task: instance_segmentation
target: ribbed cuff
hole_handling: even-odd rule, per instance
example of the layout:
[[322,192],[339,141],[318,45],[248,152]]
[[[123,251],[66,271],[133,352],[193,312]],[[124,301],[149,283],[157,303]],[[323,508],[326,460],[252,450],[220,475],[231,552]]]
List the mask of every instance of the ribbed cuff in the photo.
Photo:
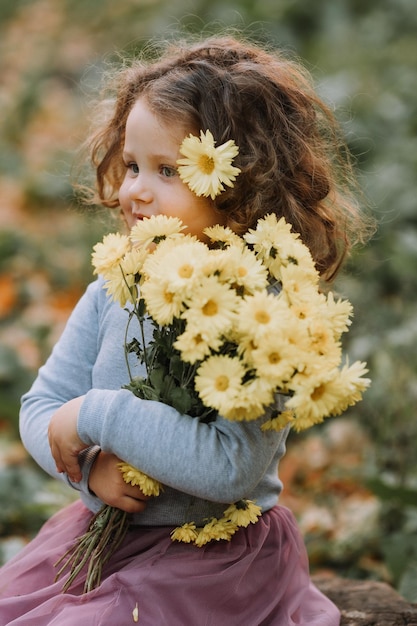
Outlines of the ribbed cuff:
[[89,488],[88,484],[90,471],[93,464],[96,459],[98,454],[101,450],[99,446],[94,445],[94,446],[89,447],[80,452],[79,457],[78,456],[82,475],[81,481],[77,483],[70,480],[68,476],[66,476],[67,481],[70,486],[76,490],[91,496],[91,495],[96,496]]

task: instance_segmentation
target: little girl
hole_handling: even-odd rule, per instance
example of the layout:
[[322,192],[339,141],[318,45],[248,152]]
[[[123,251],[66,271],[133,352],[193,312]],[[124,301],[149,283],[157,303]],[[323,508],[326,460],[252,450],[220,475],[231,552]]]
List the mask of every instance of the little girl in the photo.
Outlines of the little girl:
[[[21,438],[30,453],[43,469],[80,492],[80,499],[52,517],[30,544],[0,570],[0,624],[32,626],[88,624],[120,626],[137,622],[143,626],[290,626],[337,626],[339,610],[311,584],[305,547],[291,512],[277,504],[282,485],[277,472],[288,430],[261,432],[262,418],[250,422],[225,420],[219,415],[207,424],[160,402],[140,399],[122,387],[129,381],[123,352],[126,312],[106,295],[101,278],[90,285],[73,312],[63,334],[21,405]],[[296,62],[228,37],[217,37],[195,44],[170,46],[158,60],[133,62],[116,77],[112,112],[93,135],[89,144],[97,176],[96,201],[110,208],[119,208],[128,228],[153,215],[179,217],[192,235],[204,240],[203,228],[221,223],[241,235],[269,212],[286,219],[309,247],[324,283],[334,277],[354,240],[363,239],[364,223],[350,190],[351,169],[339,150],[341,143],[335,119],[313,90],[308,75]],[[100,586],[83,595],[83,571],[66,593],[62,592],[63,579],[56,581],[56,563],[84,531],[104,502],[132,515],[127,535],[104,568]],[[209,130],[218,146],[233,140],[239,149],[232,166],[241,172],[233,183],[233,177],[215,193],[195,193],[178,174],[179,149],[185,137]],[[241,529],[228,541],[213,541],[202,547],[170,540],[172,529],[190,519],[198,525],[222,513],[226,504],[244,497],[255,501],[263,512],[258,522]],[[164,484],[159,497],[145,496],[139,487],[125,483],[117,465],[122,459]]]

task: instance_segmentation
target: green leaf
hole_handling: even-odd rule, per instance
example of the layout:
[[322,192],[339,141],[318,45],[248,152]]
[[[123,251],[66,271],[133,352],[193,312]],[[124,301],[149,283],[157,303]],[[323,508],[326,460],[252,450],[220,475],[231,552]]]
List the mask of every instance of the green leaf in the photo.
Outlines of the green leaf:
[[182,382],[186,373],[190,366],[189,364],[182,361],[179,355],[173,355],[170,361],[170,372],[174,377],[177,381]]
[[139,377],[135,377],[130,383],[123,386],[122,388],[130,391],[137,397],[148,400],[158,400],[159,396],[158,392],[149,384],[147,380]]
[[166,385],[166,373],[165,368],[158,366],[150,371],[149,377],[149,381],[154,389],[158,391],[159,394],[162,398],[164,385]]
[[126,349],[127,353],[134,353],[142,362],[143,358],[143,350],[141,345],[138,339],[134,337],[130,342],[126,343]]
[[193,399],[191,395],[187,389],[179,387],[174,387],[171,391],[169,395],[169,404],[175,408],[179,412],[183,414],[188,414],[190,411],[193,403]]

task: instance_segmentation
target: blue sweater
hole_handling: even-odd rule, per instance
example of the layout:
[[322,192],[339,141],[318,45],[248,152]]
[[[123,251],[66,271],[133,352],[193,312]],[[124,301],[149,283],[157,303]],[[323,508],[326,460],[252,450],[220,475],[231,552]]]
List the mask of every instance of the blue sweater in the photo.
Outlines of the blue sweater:
[[[89,509],[96,513],[103,503],[88,490],[88,477],[91,466],[100,449],[112,453],[163,483],[164,489],[161,495],[150,500],[144,512],[134,516],[134,523],[141,525],[178,525],[191,520],[199,524],[213,516],[220,517],[227,504],[243,498],[254,500],[265,511],[276,505],[282,486],[277,473],[279,460],[284,453],[287,430],[261,432],[260,425],[267,417],[251,422],[233,422],[219,417],[209,425],[159,402],[142,400],[120,387],[129,381],[124,353],[124,337],[128,313],[108,298],[100,278],[90,285],[74,310],[61,337],[28,393],[23,396],[20,420],[21,438],[26,448],[40,466],[51,475],[65,480],[75,489],[79,490],[81,498]],[[84,479],[77,484],[57,473],[48,443],[47,430],[51,415],[66,401],[85,394],[78,420],[78,435],[90,447],[79,455]],[[133,354],[130,363],[134,375],[145,374]],[[138,336],[138,330],[133,322],[129,337]]]

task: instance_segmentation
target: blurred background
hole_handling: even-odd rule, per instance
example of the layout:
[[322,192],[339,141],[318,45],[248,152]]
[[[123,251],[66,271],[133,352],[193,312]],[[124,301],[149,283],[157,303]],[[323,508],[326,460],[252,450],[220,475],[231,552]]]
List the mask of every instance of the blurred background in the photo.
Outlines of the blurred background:
[[113,227],[105,213],[79,208],[70,183],[78,149],[88,126],[91,97],[97,92],[104,64],[117,58],[118,53],[135,54],[152,38],[170,37],[176,32],[212,34],[234,26],[256,40],[282,46],[300,57],[313,75],[319,92],[335,108],[345,130],[368,205],[378,221],[378,231],[369,245],[356,253],[334,287],[354,305],[355,315],[346,345],[351,360],[367,360],[373,384],[359,404],[341,418],[335,418],[303,435],[292,434],[281,472],[285,487],[282,502],[294,509],[305,537],[313,571],[330,571],[344,576],[388,581],[409,600],[417,602],[417,279],[417,13],[414,0],[184,0],[1,0],[0,12],[0,563],[10,558],[53,512],[75,497],[71,491],[51,480],[29,460],[18,439],[19,396],[27,390],[61,331],[72,308],[93,276],[90,265],[91,246]]

